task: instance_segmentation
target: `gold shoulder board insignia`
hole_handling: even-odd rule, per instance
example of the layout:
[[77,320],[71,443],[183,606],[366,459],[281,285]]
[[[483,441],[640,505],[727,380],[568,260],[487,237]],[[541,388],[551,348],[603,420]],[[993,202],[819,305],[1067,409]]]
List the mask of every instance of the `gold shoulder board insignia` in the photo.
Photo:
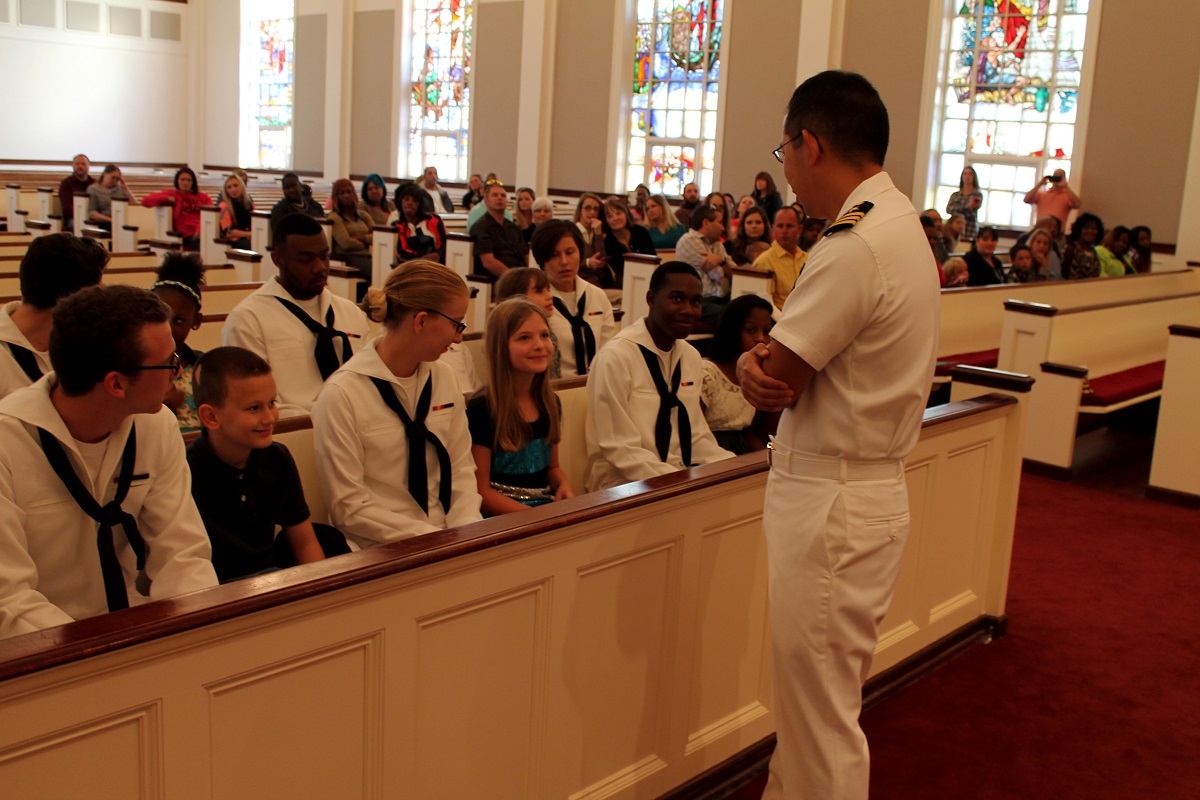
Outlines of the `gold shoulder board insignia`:
[[823,236],[827,237],[835,233],[852,228],[872,209],[874,204],[869,201],[864,201],[855,205],[845,214],[839,218],[825,230]]

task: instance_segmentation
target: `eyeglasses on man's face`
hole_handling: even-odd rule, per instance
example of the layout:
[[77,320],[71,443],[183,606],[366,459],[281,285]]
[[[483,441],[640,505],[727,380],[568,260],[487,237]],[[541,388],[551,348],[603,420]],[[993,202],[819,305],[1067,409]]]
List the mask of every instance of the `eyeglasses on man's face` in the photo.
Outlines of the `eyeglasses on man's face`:
[[435,309],[427,309],[427,313],[431,313],[439,315],[448,321],[454,326],[456,334],[461,334],[467,329],[467,323],[459,321]]
[[[802,129],[798,134],[782,144],[772,152],[776,160],[780,163],[784,163],[784,152],[787,146],[799,140],[803,137],[805,131]],[[821,147],[816,133],[808,132],[817,143],[818,148]]]
[[181,361],[180,356],[173,352],[167,364],[153,365],[137,365],[128,367],[124,370],[129,372],[151,370],[169,370],[174,377],[181,372]]

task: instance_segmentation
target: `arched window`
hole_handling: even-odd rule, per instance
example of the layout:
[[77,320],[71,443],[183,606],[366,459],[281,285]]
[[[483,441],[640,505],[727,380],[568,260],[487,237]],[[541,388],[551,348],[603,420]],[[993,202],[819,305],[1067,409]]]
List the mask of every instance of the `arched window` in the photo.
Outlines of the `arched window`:
[[1043,175],[1062,167],[1070,176],[1077,145],[1076,126],[1079,110],[1090,0],[954,0],[957,7],[948,17],[942,51],[942,78],[935,115],[935,204],[943,211],[951,194],[957,189],[964,166],[974,167],[986,200],[978,212],[979,223],[1026,228],[1031,222],[1032,209],[1022,199]]
[[440,178],[450,181],[464,181],[469,173],[467,164],[472,55],[473,51],[473,0],[411,0],[411,40],[410,75],[411,89],[407,111],[407,141],[399,163],[407,165],[408,175],[420,175],[427,165],[437,167]]
[[646,183],[655,194],[680,195],[686,182],[697,182],[703,194],[712,190],[715,157],[724,0],[638,0],[634,53],[630,135],[625,189],[632,190],[638,183]]
[[239,164],[267,169],[287,169],[292,167],[294,55],[294,24],[292,0],[261,0],[251,3],[242,3],[242,81],[239,141]]

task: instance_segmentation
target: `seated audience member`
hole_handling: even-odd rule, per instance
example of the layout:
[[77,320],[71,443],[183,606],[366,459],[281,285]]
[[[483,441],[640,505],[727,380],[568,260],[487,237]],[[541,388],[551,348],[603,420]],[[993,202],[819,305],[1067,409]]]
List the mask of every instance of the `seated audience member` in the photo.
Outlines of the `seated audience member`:
[[634,191],[633,203],[630,206],[631,214],[636,224],[643,225],[646,218],[645,214],[647,201],[650,195],[649,187],[644,184],[638,184]]
[[113,164],[105,167],[100,181],[90,184],[87,189],[88,201],[88,221],[106,230],[111,230],[111,202],[113,198],[126,200],[130,202],[137,202],[136,198],[123,179],[120,168]]
[[716,324],[728,299],[733,262],[726,252],[720,238],[724,230],[723,213],[720,207],[700,205],[691,214],[692,229],[682,236],[676,246],[676,257],[694,268],[702,279],[704,306],[701,322],[712,325]]
[[770,329],[774,326],[771,303],[756,295],[747,294],[734,299],[726,307],[713,338],[707,358],[702,361],[701,403],[706,421],[719,446],[730,452],[738,455],[767,448],[765,439],[754,428],[757,412],[744,397],[736,373],[737,359],[745,352],[759,344],[768,345]]
[[150,289],[171,309],[170,324],[180,366],[163,403],[176,414],[181,432],[200,430],[200,423],[192,390],[192,373],[200,354],[187,345],[186,340],[191,331],[198,329],[204,320],[201,310],[201,295],[204,284],[204,267],[194,254],[170,253],[164,256],[163,261],[156,273],[156,280]]
[[[827,220],[811,217],[802,217],[799,245],[802,250],[808,253],[821,237],[827,225]],[[797,209],[797,215],[799,216],[801,212]]]
[[507,204],[507,191],[498,181],[487,184],[485,198],[487,213],[468,230],[474,241],[475,274],[501,276],[508,268],[527,266],[528,246],[519,228],[504,215]]
[[770,271],[771,275],[769,290],[775,307],[781,309],[800,274],[807,259],[807,254],[799,248],[800,224],[796,210],[790,206],[780,208],[775,217],[775,222],[772,228],[774,239],[766,253],[758,257],[753,263],[754,268]]
[[1117,277],[1136,273],[1129,257],[1130,249],[1130,230],[1123,226],[1116,226],[1108,232],[1100,246],[1095,248],[1100,261],[1102,275],[1106,277]]
[[611,278],[606,275],[607,269],[606,256],[603,240],[603,201],[594,193],[586,192],[580,196],[574,215],[574,221],[581,233],[583,245],[583,262],[580,267],[580,273],[583,278],[597,285],[607,282],[611,285]]
[[396,189],[396,210],[388,217],[388,223],[397,229],[397,260],[401,262],[417,259],[445,262],[447,237],[444,223],[438,215],[428,212],[423,202],[427,196],[421,188],[414,184],[407,184]]
[[727,203],[724,195],[719,192],[712,192],[705,199],[703,204],[712,206],[722,212],[722,233],[720,238],[722,242],[731,241],[734,226],[733,217],[734,210],[731,204]]
[[1033,257],[1029,245],[1013,245],[1009,252],[1011,269],[1010,274],[1011,283],[1027,283],[1045,280],[1033,267]]
[[645,226],[649,233],[656,250],[673,249],[676,245],[679,239],[688,229],[675,218],[664,195],[652,195],[647,200]]
[[[212,564],[221,583],[298,564],[322,560],[326,554],[314,528],[295,461],[285,446],[271,440],[279,416],[275,402],[276,389],[269,365],[260,357],[243,348],[221,347],[204,354],[195,371],[194,391],[203,427],[201,434],[186,449],[192,477],[192,494],[212,544]],[[350,551],[343,538],[331,534],[332,555]],[[284,548],[276,540],[276,526],[280,527]]]
[[483,202],[484,196],[484,186],[482,178],[479,174],[472,174],[469,179],[468,184],[468,191],[463,195],[462,203],[463,209],[468,211],[477,205]]
[[517,188],[515,206],[513,214],[513,221],[521,231],[527,243],[532,235],[535,223],[533,219],[532,206],[537,198],[532,189],[525,187]]
[[[484,194],[485,202],[478,203],[471,209],[466,218],[466,229],[469,230],[488,213],[486,198],[487,186],[501,183],[493,177],[489,177],[484,185]],[[506,205],[504,212],[505,219],[515,223],[515,218],[512,212]]]
[[1136,226],[1130,230],[1130,261],[1137,273],[1151,272],[1152,256],[1152,234],[1151,229],[1145,226]]
[[674,213],[677,220],[686,228],[690,228],[691,223],[690,220],[691,214],[700,204],[700,196],[698,184],[691,182],[683,187],[682,201]]
[[[549,277],[543,269],[531,267],[509,269],[493,286],[493,299],[498,303],[513,297],[521,297],[527,299],[542,311],[548,322],[557,316]],[[547,376],[552,379],[561,378],[562,361],[558,338],[551,326],[550,336],[553,347],[553,352]]]
[[1103,224],[1098,216],[1086,212],[1078,215],[1067,237],[1067,242],[1062,261],[1063,276],[1067,279],[1080,279],[1101,277],[1099,256],[1095,248],[1103,239],[1105,233]]
[[333,207],[328,216],[332,223],[333,257],[356,269],[368,283],[371,279],[371,246],[373,238],[373,222],[370,214],[359,209],[353,184],[349,179],[337,179],[332,186]]
[[[534,200],[531,209],[532,219],[535,226],[548,221],[554,218],[554,213],[553,202],[547,197],[542,197]],[[533,235],[531,230],[530,237]]]
[[766,212],[769,223],[773,224],[776,213],[783,205],[782,197],[778,191],[773,177],[769,172],[761,171],[755,177],[754,189],[751,194],[755,204]]
[[935,260],[940,270],[949,256],[942,233],[942,224],[939,216],[936,211],[928,210],[919,215],[920,220]]
[[361,188],[361,200],[359,204],[359,211],[365,211],[370,217],[373,225],[386,225],[391,214],[396,210],[389,198],[385,182],[381,176],[375,173],[371,173],[364,177]]
[[311,193],[305,192],[306,188],[302,183],[298,175],[294,173],[286,173],[282,179],[281,185],[283,196],[272,208],[270,216],[270,226],[273,233],[277,224],[286,216],[293,214],[302,214],[315,218],[325,218],[325,213],[321,206],[312,198]]
[[210,546],[190,492],[189,475],[175,416],[161,403],[178,368],[165,305],[146,289],[116,285],[88,287],[62,300],[55,310],[48,351],[54,372],[0,400],[0,552],[4,552],[4,568],[0,573],[0,638],[26,633],[216,585]]
[[733,240],[730,255],[736,265],[750,265],[754,260],[748,256],[747,251],[751,244],[760,243],[770,246],[772,239],[768,225],[766,211],[755,206],[743,211]]
[[1054,250],[1051,233],[1045,229],[1037,228],[1030,235],[1027,242],[1033,261],[1033,269],[1039,280],[1059,280],[1063,278],[1061,262],[1058,255]]
[[399,265],[389,276],[383,290],[371,287],[362,305],[372,320],[383,323],[384,333],[370,342],[327,382],[313,408],[314,442],[321,469],[321,481],[333,521],[355,549],[400,540],[481,519],[464,399],[451,368],[438,360],[450,344],[461,341],[469,295],[464,280],[447,267],[423,260]]
[[419,182],[421,187],[426,193],[432,206],[436,213],[453,213],[454,205],[448,193],[440,186],[437,168],[433,166],[427,166]]
[[967,286],[970,278],[970,268],[965,258],[961,256],[950,256],[942,267],[944,278],[941,285],[946,288],[950,288]]
[[90,161],[86,155],[80,154],[74,157],[72,164],[72,173],[60,181],[58,193],[61,209],[63,231],[70,231],[73,225],[74,203],[75,195],[88,194],[89,187],[97,182],[90,175]]
[[624,259],[627,254],[634,253],[652,256],[656,254],[655,247],[648,231],[642,226],[635,224],[628,205],[621,197],[609,197],[603,203],[604,218],[602,228],[604,232],[604,246],[607,268],[602,274],[602,278],[607,277],[613,282],[609,286],[601,282],[601,287],[607,289],[621,289],[624,270]]
[[969,269],[968,286],[979,286],[1001,284],[1006,282],[1003,264],[995,255],[997,244],[996,230],[991,226],[982,226],[978,231],[974,243],[964,257]]
[[554,347],[546,317],[536,304],[518,296],[500,302],[489,315],[486,336],[490,381],[487,391],[467,402],[467,415],[471,436],[477,488],[482,500],[482,512],[491,517],[575,496],[558,459],[561,410],[550,385],[549,367]]
[[327,290],[330,250],[322,225],[308,215],[292,214],[282,219],[274,230],[271,258],[280,272],[230,311],[222,330],[222,344],[240,346],[255,352],[271,364],[279,389],[279,409],[283,418],[308,414],[325,380],[361,347],[368,332],[368,326],[357,306]]
[[184,247],[188,249],[199,249],[200,209],[213,204],[209,195],[199,191],[196,175],[191,168],[186,166],[179,169],[174,176],[174,188],[148,194],[141,200],[144,207],[155,207],[169,203],[173,204],[172,215],[172,225],[174,232],[182,237]]
[[737,200],[733,215],[732,223],[735,230],[740,223],[743,214],[750,209],[755,207],[756,203],[752,195],[744,195]]
[[965,229],[965,220],[961,214],[952,214],[947,217],[943,227],[943,234],[944,244],[948,254],[952,254],[958,251],[960,242],[962,239],[962,234]]
[[557,313],[549,316],[550,330],[561,344],[561,377],[571,377],[587,374],[597,353],[614,335],[616,328],[611,302],[603,290],[579,277],[582,250],[580,233],[577,227],[563,220],[555,220],[538,227],[531,242],[534,260],[545,272],[549,280],[553,306]]
[[253,202],[241,177],[236,174],[231,174],[225,180],[218,204],[220,211],[219,225],[222,238],[233,248],[249,250],[251,246],[251,233]]
[[20,300],[12,301],[0,309],[0,398],[36,382],[51,369],[48,351],[54,308],[61,300],[79,290],[100,283],[108,256],[107,252],[92,239],[75,237],[67,232],[37,237],[29,245],[19,267]]
[[1015,243],[1018,244],[1028,244],[1028,240],[1036,230],[1043,229],[1047,231],[1050,237],[1053,251],[1061,257],[1062,250],[1060,241],[1061,235],[1061,222],[1054,216],[1048,215],[1037,219],[1033,227],[1019,236]]
[[748,245],[746,249],[746,257],[750,260],[751,264],[770,249],[770,244],[763,241],[757,241]]
[[598,353],[588,379],[587,447],[588,451],[587,491],[595,491],[729,458],[733,455],[719,446],[708,427],[700,407],[701,357],[685,340],[700,317],[702,303],[701,282],[690,265],[675,260],[660,265],[652,275],[647,296],[650,311],[646,317],[627,325]]

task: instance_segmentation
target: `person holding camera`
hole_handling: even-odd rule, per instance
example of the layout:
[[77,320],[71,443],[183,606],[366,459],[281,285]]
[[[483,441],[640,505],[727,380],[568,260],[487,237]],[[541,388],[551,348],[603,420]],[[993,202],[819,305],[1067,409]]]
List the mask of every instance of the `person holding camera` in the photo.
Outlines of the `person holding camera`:
[[1036,210],[1035,218],[1051,215],[1058,219],[1061,227],[1065,228],[1070,211],[1081,206],[1081,199],[1068,184],[1064,170],[1057,169],[1050,175],[1045,176],[1024,196],[1024,202],[1034,206]]

